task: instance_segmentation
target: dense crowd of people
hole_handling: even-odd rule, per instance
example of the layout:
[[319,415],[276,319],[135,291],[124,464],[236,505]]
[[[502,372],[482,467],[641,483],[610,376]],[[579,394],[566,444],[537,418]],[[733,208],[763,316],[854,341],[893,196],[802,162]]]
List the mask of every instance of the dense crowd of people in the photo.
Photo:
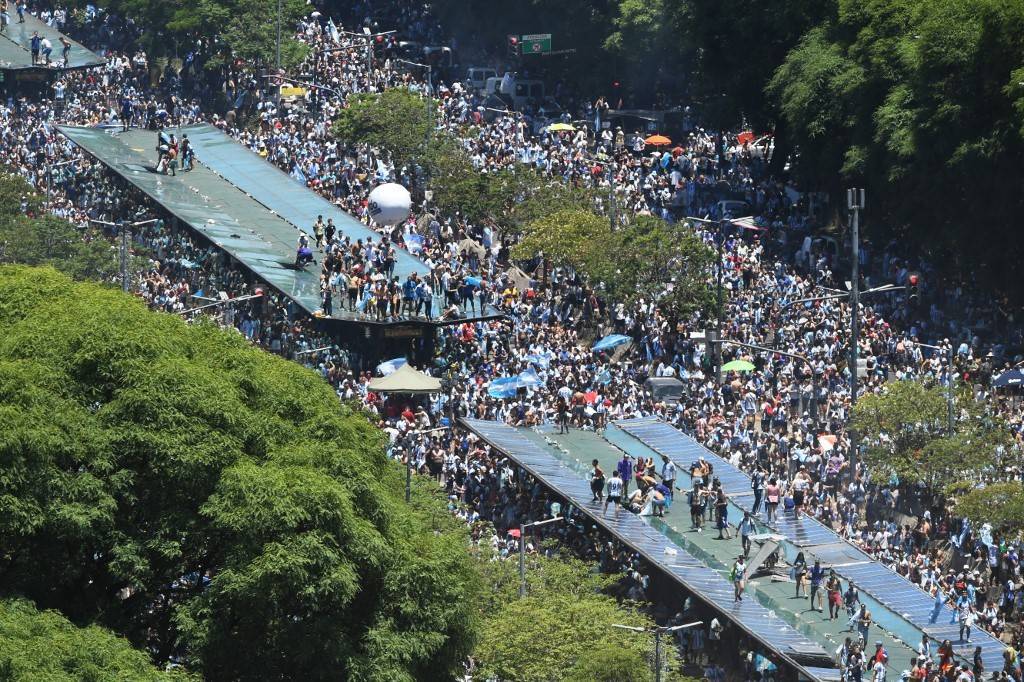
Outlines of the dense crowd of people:
[[[132,26],[101,11],[76,19],[108,60],[102,69],[61,73],[45,97],[10,99],[0,110],[0,162],[50,194],[50,211],[84,228],[99,224],[112,237],[116,221],[156,221],[132,232],[132,241],[150,257],[132,288],[156,309],[180,314],[221,293],[233,298],[263,288],[264,298],[224,307],[220,319],[260,346],[311,366],[335,386],[341,399],[360,399],[380,416],[394,456],[443,481],[456,511],[476,528],[479,541],[507,554],[522,540],[506,535],[518,519],[551,515],[552,497],[455,424],[462,415],[526,426],[563,423],[569,428],[597,430],[613,419],[657,415],[748,472],[762,485],[765,505],[813,515],[916,584],[953,606],[960,622],[1011,638],[1024,608],[1017,546],[908,499],[899,481],[875,481],[863,464],[850,472],[848,335],[849,304],[842,298],[794,306],[790,303],[843,286],[836,255],[812,236],[822,211],[808,195],[769,176],[763,150],[730,136],[690,126],[675,150],[655,151],[613,129],[533,132],[538,112],[484,116],[483,100],[466,82],[432,82],[440,124],[462,142],[481,173],[526,163],[550,178],[615,190],[617,206],[682,223],[686,216],[735,217],[722,199],[742,200],[756,219],[743,227],[690,221],[688,226],[720,251],[727,306],[723,337],[790,353],[770,357],[725,346],[723,360],[748,359],[756,368],[715,377],[713,351],[693,336],[713,325],[703,314],[670,323],[652,302],[630,306],[604,299],[578,274],[558,269],[542,283],[509,270],[507,246],[490,227],[425,209],[365,244],[313,216],[300,230],[320,267],[324,301],[379,320],[408,315],[439,316],[497,306],[504,319],[442,326],[434,372],[445,379],[445,390],[419,410],[366,389],[373,369],[328,337],[286,297],[255,281],[214,246],[180,228],[55,131],[55,123],[158,128],[206,120],[369,225],[367,194],[381,180],[414,183],[413,168],[394,168],[385,154],[361,144],[348,148],[329,135],[329,124],[351,94],[401,86],[426,89],[417,75],[384,58],[368,65],[363,49],[321,16],[302,20],[295,35],[313,47],[304,67],[322,85],[299,106],[278,105],[250,73],[230,73],[218,93],[233,105],[224,117],[203,111],[211,85],[196,81],[188,67],[153,77],[146,54],[135,47]],[[868,360],[860,394],[881,390],[888,381],[913,378],[944,384],[951,379],[942,353],[953,353],[955,372],[1006,418],[1019,448],[1024,428],[1015,403],[992,397],[990,383],[1022,336],[1004,301],[983,301],[970,294],[969,282],[943,282],[891,244],[861,253],[867,282],[905,285],[911,273],[922,272],[928,305],[908,306],[902,296],[875,297],[862,311],[860,356]],[[644,597],[647,570],[635,555],[605,542],[582,522],[549,531],[610,572],[622,572],[625,596]],[[491,380],[534,371],[540,383],[511,400],[491,393]],[[415,250],[428,269],[404,282],[391,275],[397,248]],[[661,402],[641,386],[647,377],[674,377],[684,384],[679,401]],[[614,332],[632,339],[625,353],[592,352],[586,340]],[[940,569],[937,548],[948,543],[968,558],[950,573]],[[587,102],[565,120],[594,118],[594,106]],[[432,23],[417,14],[406,25],[436,32]],[[866,663],[869,656],[850,647],[845,658]],[[67,15],[54,12],[43,19],[61,26]],[[598,155],[611,167],[595,173]],[[939,668],[951,669],[938,648]],[[1007,671],[1019,679],[1015,657]],[[243,115],[259,124],[240,126]],[[652,498],[660,477],[651,476]]]

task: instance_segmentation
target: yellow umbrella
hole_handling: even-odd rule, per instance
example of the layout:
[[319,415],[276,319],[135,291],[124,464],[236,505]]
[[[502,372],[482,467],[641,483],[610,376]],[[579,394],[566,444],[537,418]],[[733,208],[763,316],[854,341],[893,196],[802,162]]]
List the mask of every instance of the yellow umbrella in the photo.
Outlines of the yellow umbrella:
[[554,132],[560,132],[564,131],[569,132],[574,132],[576,129],[571,124],[559,122],[560,123],[555,123],[548,126],[548,130]]

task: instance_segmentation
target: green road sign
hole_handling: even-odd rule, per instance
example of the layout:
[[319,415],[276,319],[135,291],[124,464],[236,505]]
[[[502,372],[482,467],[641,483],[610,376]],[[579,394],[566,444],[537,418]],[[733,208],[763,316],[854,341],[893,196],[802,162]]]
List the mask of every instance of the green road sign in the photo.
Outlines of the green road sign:
[[525,55],[532,54],[544,54],[552,52],[551,38],[551,34],[531,34],[531,35],[521,35],[521,54]]

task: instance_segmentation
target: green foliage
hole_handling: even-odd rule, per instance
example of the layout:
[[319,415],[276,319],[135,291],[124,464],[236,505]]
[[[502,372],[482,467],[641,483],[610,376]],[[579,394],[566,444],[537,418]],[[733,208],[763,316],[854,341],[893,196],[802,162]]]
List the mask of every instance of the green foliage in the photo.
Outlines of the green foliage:
[[[933,262],[964,270],[1019,293],[1019,284],[1011,275],[1024,247],[1013,227],[1024,206],[1015,175],[1024,147],[1024,130],[1021,125],[1024,64],[1024,3],[987,0],[842,0],[838,13],[809,32],[778,68],[767,91],[800,152],[797,171],[808,188],[837,192],[853,183],[865,187],[871,199],[871,219],[866,228],[880,240],[905,239],[921,245]],[[987,225],[986,239],[978,239],[966,225]],[[1005,197],[998,202],[982,198],[996,196]]]
[[[92,230],[84,234],[67,221],[44,212],[42,199],[23,178],[9,173],[0,173],[0,264],[15,263],[29,265],[51,265],[78,279],[109,281],[118,275],[120,266],[117,249],[100,233]],[[131,257],[129,265],[132,271],[139,271],[145,264],[141,258]],[[27,214],[21,211],[21,196],[27,199]]]
[[866,447],[866,462],[876,471],[886,476],[893,474],[906,481],[922,481],[938,491],[955,482],[977,477],[979,473],[999,465],[1001,448],[1007,444],[1008,432],[999,418],[988,414],[983,405],[975,402],[969,392],[957,394],[954,401],[955,431],[951,436],[948,432],[947,402],[945,388],[913,381],[902,381],[888,385],[883,393],[864,396],[859,399],[853,414],[853,424],[863,439]]
[[986,523],[992,524],[994,532],[1003,537],[1013,540],[1018,538],[1024,530],[1024,486],[1018,481],[994,483],[968,491],[958,498],[954,507],[956,515],[968,518],[977,528]]
[[714,304],[714,296],[709,284],[709,276],[717,255],[690,230],[674,230],[667,222],[652,216],[639,216],[613,231],[609,220],[583,208],[565,208],[534,219],[524,227],[522,239],[513,249],[513,257],[525,259],[541,254],[554,266],[570,266],[586,274],[592,285],[603,287],[611,299],[628,303],[640,300],[655,301],[664,314],[677,318],[698,311],[708,311]]
[[575,268],[593,276],[599,276],[613,270],[615,253],[611,247],[613,235],[608,220],[586,209],[563,208],[534,219],[525,226],[521,239],[513,248],[512,254],[515,258],[526,259],[541,255],[555,267],[565,266]]
[[[513,561],[480,561],[487,598],[480,606],[484,621],[474,656],[479,664],[481,677],[528,682],[545,682],[557,680],[612,680],[628,682],[650,680],[653,661],[653,636],[612,628],[613,623],[641,627],[653,625],[648,617],[628,605],[621,605],[601,591],[611,583],[611,578],[593,572],[587,564],[578,560],[531,556],[528,561],[528,597],[517,599],[518,580],[517,563]],[[677,680],[678,661],[673,646],[664,646],[668,672],[664,679]]]
[[473,224],[487,223],[498,227],[505,235],[515,238],[522,234],[525,225],[559,210],[575,209],[586,213],[595,205],[595,192],[591,189],[578,187],[565,183],[559,178],[546,178],[530,167],[520,166],[498,171],[483,172],[475,167],[464,147],[456,140],[447,136],[439,136],[431,145],[426,156],[429,175],[429,186],[433,193],[432,203],[445,213],[453,215],[457,213]]
[[639,300],[656,301],[660,310],[673,319],[687,316],[695,312],[711,310],[715,304],[715,292],[709,285],[709,279],[717,257],[715,251],[691,230],[674,228],[659,218],[643,214],[616,234],[618,239],[614,246],[614,272],[609,272],[603,279],[608,283],[611,299],[628,303]]
[[[197,40],[217,44],[226,57],[237,57],[262,66],[273,66],[276,61],[277,29],[277,2],[273,0],[105,0],[102,4],[117,13],[132,18],[144,29],[143,42],[151,54],[159,56],[176,55],[175,45],[195,44]],[[284,69],[292,68],[300,63],[307,51],[304,45],[291,37],[297,22],[308,10],[303,0],[281,0],[281,62]]]
[[395,164],[398,168],[420,161],[427,154],[434,132],[435,111],[422,96],[406,88],[392,88],[379,93],[361,93],[352,95],[348,100],[348,106],[340,112],[333,125],[332,133],[346,143],[366,143],[383,150],[390,154]]
[[[432,204],[446,214],[462,216],[471,223],[496,222],[505,215],[508,196],[502,192],[503,187],[496,176],[483,173],[473,166],[468,154],[457,140],[444,136],[432,142],[425,157],[430,175],[429,186],[433,193]],[[510,179],[511,174],[503,174],[503,179]]]
[[0,568],[6,590],[20,593],[79,622],[99,622],[153,651],[159,662],[176,655],[210,679],[319,679],[384,680],[445,679],[454,675],[472,643],[476,578],[464,552],[465,535],[435,520],[444,507],[417,488],[417,505],[403,504],[403,473],[383,456],[381,433],[340,401],[316,374],[249,346],[243,339],[209,324],[186,325],[177,317],[148,312],[141,303],[114,291],[74,282],[52,270],[9,267],[0,269],[0,525]]
[[141,682],[185,682],[193,678],[181,671],[163,672],[154,667],[145,653],[134,649],[123,639],[97,626],[78,628],[55,611],[38,611],[28,600],[0,600],[0,680],[7,682],[27,682],[43,680],[50,682],[120,682],[126,680]]

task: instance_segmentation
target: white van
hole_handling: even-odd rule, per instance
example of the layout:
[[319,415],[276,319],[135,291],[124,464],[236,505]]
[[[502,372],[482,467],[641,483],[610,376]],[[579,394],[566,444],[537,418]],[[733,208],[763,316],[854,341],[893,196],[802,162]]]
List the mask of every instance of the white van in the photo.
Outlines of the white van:
[[485,89],[485,95],[492,95],[497,96],[509,103],[514,109],[519,110],[532,101],[539,106],[544,101],[545,95],[545,89],[543,81],[537,80],[524,80],[515,78],[507,73],[505,78],[491,77],[486,80]]
[[481,67],[470,67],[467,71],[466,80],[469,86],[474,90],[478,92],[484,92],[488,79],[493,78],[497,78],[497,72],[495,68]]

